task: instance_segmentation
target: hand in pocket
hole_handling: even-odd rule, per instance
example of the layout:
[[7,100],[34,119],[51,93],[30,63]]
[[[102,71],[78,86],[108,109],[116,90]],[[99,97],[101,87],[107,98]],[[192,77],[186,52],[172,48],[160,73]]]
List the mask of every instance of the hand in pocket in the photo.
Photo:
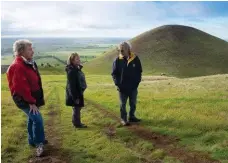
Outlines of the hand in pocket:
[[79,98],[78,100],[77,98],[75,101],[76,104],[79,104],[80,102]]

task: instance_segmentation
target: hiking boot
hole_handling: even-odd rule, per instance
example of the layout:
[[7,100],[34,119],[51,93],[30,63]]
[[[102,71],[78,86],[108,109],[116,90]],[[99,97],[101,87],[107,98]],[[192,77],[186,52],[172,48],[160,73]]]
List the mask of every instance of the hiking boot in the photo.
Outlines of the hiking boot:
[[43,155],[44,151],[44,147],[43,143],[39,143],[41,144],[37,145],[36,154],[37,157],[41,157]]
[[142,120],[135,117],[130,117],[129,120],[129,122],[140,122]]
[[[33,143],[32,143],[28,145],[32,147],[34,148],[37,146]],[[45,145],[48,144],[48,140],[44,140],[43,144]]]
[[124,126],[129,126],[131,124],[125,120],[121,120],[121,124]]
[[75,125],[76,128],[86,128],[88,127],[84,124],[79,124],[81,125]]

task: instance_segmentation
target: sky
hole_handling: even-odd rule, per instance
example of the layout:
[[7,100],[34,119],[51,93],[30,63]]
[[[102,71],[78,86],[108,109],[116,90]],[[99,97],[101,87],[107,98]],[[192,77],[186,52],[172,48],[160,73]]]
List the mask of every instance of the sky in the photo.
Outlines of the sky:
[[155,2],[149,1],[145,2],[141,1],[127,1],[123,2],[119,1],[101,2],[94,2],[67,1],[63,2],[59,1],[40,1],[12,2],[6,1],[1,3],[1,33],[2,37],[11,37],[15,36],[20,37],[126,37],[131,38],[151,29],[164,25],[175,24],[191,26],[223,39],[228,40],[228,2],[207,2],[203,1],[199,2],[186,2],[182,1],[168,2],[163,1],[159,2]]

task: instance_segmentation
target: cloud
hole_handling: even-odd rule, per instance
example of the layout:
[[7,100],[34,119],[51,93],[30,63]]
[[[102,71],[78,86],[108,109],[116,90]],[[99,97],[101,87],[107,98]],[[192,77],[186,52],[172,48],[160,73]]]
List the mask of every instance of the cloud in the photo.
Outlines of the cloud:
[[[33,35],[72,36],[108,36],[112,37],[117,35],[125,37],[132,37],[145,31],[161,25],[173,23],[187,25],[191,24],[207,31],[212,31],[215,35],[223,36],[225,34],[221,35],[221,31],[227,30],[226,25],[221,22],[223,21],[227,21],[227,17],[223,17],[219,19],[215,18],[209,19],[205,17],[211,14],[209,9],[204,6],[202,2],[74,2],[70,1],[62,2],[46,2],[2,2],[1,18],[2,28],[1,35],[27,35]],[[215,29],[213,32],[211,28]]]
[[[24,4],[17,3],[17,5],[11,5],[12,2],[7,2],[7,4],[2,6],[2,22],[9,21],[13,22],[7,27],[13,30],[23,29],[36,30],[45,30],[49,31],[56,30],[70,30],[74,29],[77,30],[83,28],[89,28],[89,29],[98,27],[99,29],[106,28],[116,28],[114,27],[122,28],[126,27],[127,22],[122,24],[118,22],[123,18],[120,17],[118,18],[119,15],[124,15],[124,7],[119,7],[116,3],[112,2],[108,3],[103,3],[99,2],[99,4],[84,2],[86,3],[78,2],[79,3],[71,2],[56,2],[51,5],[50,2],[46,4],[46,2],[36,3],[36,5],[32,5],[32,3],[28,2]],[[118,14],[111,11],[118,11],[118,10],[122,12]],[[128,4],[125,3],[124,5],[130,5],[130,3]],[[12,8],[15,8],[13,13]]]

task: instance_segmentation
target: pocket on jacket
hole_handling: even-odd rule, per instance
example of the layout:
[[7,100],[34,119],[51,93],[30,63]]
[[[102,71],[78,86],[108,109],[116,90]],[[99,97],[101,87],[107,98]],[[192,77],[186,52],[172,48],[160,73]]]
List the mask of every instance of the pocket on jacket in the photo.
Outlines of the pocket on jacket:
[[43,96],[43,91],[41,88],[40,90],[33,92],[31,92],[32,96],[32,97],[36,99],[36,104],[37,106],[41,106],[45,104]]
[[13,95],[13,98],[12,96],[14,103],[18,106],[16,107],[23,108],[30,106],[29,105],[21,96],[17,95]]

